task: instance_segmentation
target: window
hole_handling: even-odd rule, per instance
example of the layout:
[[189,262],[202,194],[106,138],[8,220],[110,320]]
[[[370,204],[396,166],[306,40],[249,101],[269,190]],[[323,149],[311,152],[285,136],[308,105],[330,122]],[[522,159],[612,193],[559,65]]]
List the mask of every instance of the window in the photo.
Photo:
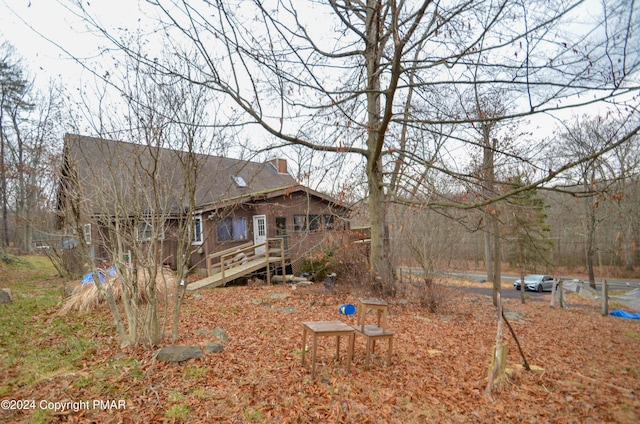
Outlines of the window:
[[[143,221],[136,229],[136,240],[141,241],[150,241],[154,233],[154,227],[149,223]],[[163,240],[164,236],[163,232],[158,233],[158,240]]]
[[332,215],[324,215],[324,227],[326,231],[330,231],[334,230],[335,226],[334,216]]
[[227,217],[218,222],[217,227],[217,241],[221,242],[226,241],[246,240],[248,237],[248,232],[247,217]]
[[203,223],[201,214],[193,217],[192,228],[192,244],[199,245],[203,243],[203,228],[202,223]]
[[[334,215],[319,215],[311,214],[309,215],[294,215],[294,231],[298,232],[311,231],[309,232],[330,231],[334,231],[336,224]],[[276,227],[279,228],[278,223],[278,218],[276,218]],[[284,220],[286,218],[280,218]]]
[[147,223],[141,223],[136,230],[136,239],[140,241],[143,241],[151,239],[152,233],[152,229],[153,229],[151,225]]
[[283,236],[287,234],[286,221],[286,217],[277,217],[275,218],[276,230],[276,235],[279,236]]
[[240,176],[234,176],[233,178],[237,186],[241,188],[246,188],[247,186],[247,184],[245,180]]
[[294,231],[297,232],[303,232],[307,230],[307,216],[305,215],[294,215]]
[[86,244],[91,244],[91,224],[85,224],[84,223],[83,228],[84,237]]
[[321,215],[309,215],[309,231],[314,232],[321,231],[322,229],[323,216]]

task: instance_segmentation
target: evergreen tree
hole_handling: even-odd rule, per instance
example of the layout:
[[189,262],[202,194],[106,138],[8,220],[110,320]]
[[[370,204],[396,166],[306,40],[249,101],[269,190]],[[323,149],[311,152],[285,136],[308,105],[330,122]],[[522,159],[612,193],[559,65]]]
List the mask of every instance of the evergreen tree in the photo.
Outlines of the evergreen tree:
[[[546,222],[547,216],[545,212],[546,206],[544,200],[538,195],[537,190],[526,190],[510,198],[507,208],[509,212],[504,235],[511,241],[512,248],[508,255],[509,261],[519,269],[522,283],[521,288],[521,298],[524,303],[524,275],[530,272],[535,272],[538,267],[543,266],[548,267],[551,263],[551,250],[553,243],[549,237],[550,227]],[[517,176],[513,181],[513,189],[526,186],[530,183],[523,176]]]
[[8,170],[10,165],[8,160],[9,142],[9,128],[12,124],[11,116],[21,109],[30,107],[24,100],[30,84],[25,77],[21,62],[14,48],[8,42],[2,42],[0,46],[0,206],[1,212],[0,247],[7,247],[9,243],[8,204]]

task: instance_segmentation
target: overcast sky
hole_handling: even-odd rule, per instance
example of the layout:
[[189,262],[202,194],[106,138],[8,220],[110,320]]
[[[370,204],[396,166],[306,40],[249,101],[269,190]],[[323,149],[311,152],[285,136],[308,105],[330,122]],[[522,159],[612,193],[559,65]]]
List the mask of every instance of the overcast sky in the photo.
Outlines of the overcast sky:
[[[60,80],[70,91],[84,83],[91,83],[95,78],[87,71],[83,71],[81,66],[72,59],[70,55],[80,58],[96,58],[100,45],[106,42],[87,32],[84,22],[55,0],[0,0],[0,38],[8,40],[24,58],[31,74],[40,86],[45,86],[50,79]],[[148,14],[149,10],[144,1],[136,0],[84,0],[85,5],[94,16],[98,16],[105,27],[117,33],[119,29],[126,28],[132,30],[142,25],[147,25],[152,22]],[[140,7],[147,8],[147,16],[141,12]],[[581,9],[587,14],[591,13],[589,7]],[[552,127],[553,123],[541,127],[548,129]],[[66,54],[58,45],[66,49]],[[599,7],[595,7],[592,12],[597,11]],[[593,0],[596,6],[599,0]]]
[[[99,42],[95,36],[86,32],[84,22],[54,0],[0,0],[0,33],[3,39],[9,41],[26,61],[31,72],[37,79],[40,84],[46,83],[50,78],[62,78],[65,82],[76,81],[83,74],[80,66],[53,43],[63,47],[79,57],[89,57],[95,54]],[[90,6],[109,28],[134,28],[141,17],[137,0],[90,0]]]

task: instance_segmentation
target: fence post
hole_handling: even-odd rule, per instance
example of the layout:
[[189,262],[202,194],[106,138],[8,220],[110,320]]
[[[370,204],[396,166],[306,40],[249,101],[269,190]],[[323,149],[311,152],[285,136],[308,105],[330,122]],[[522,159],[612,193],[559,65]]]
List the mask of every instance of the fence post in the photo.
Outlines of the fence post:
[[607,282],[603,278],[602,283],[602,316],[607,316],[608,314],[608,286]]

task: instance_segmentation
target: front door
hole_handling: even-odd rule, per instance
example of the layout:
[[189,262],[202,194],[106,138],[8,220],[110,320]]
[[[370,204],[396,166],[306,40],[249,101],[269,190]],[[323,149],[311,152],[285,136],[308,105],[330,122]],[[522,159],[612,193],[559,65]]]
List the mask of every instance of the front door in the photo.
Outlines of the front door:
[[[258,245],[266,242],[267,238],[266,215],[257,215],[253,217],[253,227],[254,241],[254,245]],[[257,247],[254,252],[256,255],[264,253],[266,250],[266,246]]]

